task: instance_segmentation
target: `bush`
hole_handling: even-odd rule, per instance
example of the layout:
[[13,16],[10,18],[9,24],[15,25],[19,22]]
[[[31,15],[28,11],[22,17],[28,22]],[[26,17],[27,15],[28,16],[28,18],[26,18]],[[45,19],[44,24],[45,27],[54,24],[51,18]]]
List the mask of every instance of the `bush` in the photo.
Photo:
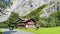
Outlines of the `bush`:
[[0,27],[3,28],[7,28],[9,24],[10,25],[13,25],[13,23],[16,28],[18,23],[17,21],[19,20],[19,14],[17,13],[12,12],[8,19],[0,24]]
[[8,24],[1,23],[0,26],[0,28],[8,28]]
[[7,21],[6,19],[6,23],[10,25],[13,25],[13,23],[16,28],[18,23],[17,21],[21,18],[19,18],[19,14],[17,13],[12,12],[8,19]]

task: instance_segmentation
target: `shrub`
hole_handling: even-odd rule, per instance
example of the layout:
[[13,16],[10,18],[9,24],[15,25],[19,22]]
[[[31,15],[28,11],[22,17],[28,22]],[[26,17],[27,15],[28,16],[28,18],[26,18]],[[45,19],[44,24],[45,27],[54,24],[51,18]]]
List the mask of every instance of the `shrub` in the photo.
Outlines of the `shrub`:
[[8,28],[8,24],[0,23],[0,28]]

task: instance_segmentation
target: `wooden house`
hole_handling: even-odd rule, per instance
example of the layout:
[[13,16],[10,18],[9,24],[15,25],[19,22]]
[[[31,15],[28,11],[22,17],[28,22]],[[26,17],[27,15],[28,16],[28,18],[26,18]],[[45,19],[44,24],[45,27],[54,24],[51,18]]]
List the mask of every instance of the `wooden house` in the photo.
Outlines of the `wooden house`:
[[35,20],[33,19],[19,19],[18,22],[19,22],[18,26],[20,27],[24,27],[30,29],[36,28],[35,27]]

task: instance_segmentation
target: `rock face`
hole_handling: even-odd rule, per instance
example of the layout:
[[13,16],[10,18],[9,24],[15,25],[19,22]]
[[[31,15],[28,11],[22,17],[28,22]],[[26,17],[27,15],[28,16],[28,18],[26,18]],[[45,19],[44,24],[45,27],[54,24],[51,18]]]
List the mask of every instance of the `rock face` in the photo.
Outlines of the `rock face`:
[[6,8],[4,13],[8,14],[6,15],[4,15],[0,16],[0,22],[3,21],[7,20],[9,16],[11,13],[11,12],[15,11],[13,12],[19,13],[20,16],[23,16],[28,14],[33,10],[34,10],[43,5],[49,2],[51,0],[37,0],[39,1],[35,0],[11,0],[12,4],[13,2],[12,6]]
[[41,6],[49,2],[51,0],[37,0],[39,1],[35,0],[13,0],[12,3],[13,1],[13,5],[8,9],[11,11],[13,11],[19,13],[20,16],[23,16],[29,13],[33,10],[34,10],[40,6]]
[[[11,13],[11,12],[15,11],[13,12],[19,13],[20,16],[23,16],[29,14],[31,11],[36,9],[41,6],[45,4],[47,4],[53,0],[11,0],[11,1],[13,4],[9,7],[6,8],[4,13],[6,13],[6,15],[4,15],[0,16],[0,23],[2,20],[2,22],[8,19],[8,18]],[[48,10],[51,5],[50,6],[47,6],[49,7],[45,9],[43,14],[39,16],[42,17],[44,14],[47,15],[46,13],[48,12],[50,13],[52,11],[48,11]],[[57,6],[55,4],[51,4],[53,5]],[[55,7],[55,8],[56,8],[57,7]],[[50,9],[51,9],[51,8],[50,7]],[[52,7],[52,9],[53,9],[53,8]],[[47,12],[46,11],[47,9]]]
[[39,16],[42,17],[47,17],[54,12],[57,12],[57,10],[60,10],[60,4],[58,4],[59,0],[54,0],[49,3],[47,8],[43,10],[45,11]]

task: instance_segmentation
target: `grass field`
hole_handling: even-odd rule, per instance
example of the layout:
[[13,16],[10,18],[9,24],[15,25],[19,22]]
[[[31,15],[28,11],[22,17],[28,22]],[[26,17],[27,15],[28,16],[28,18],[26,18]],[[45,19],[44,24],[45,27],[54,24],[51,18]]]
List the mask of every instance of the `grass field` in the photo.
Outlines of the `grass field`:
[[42,28],[38,30],[32,29],[20,29],[20,30],[28,32],[31,32],[37,34],[60,34],[60,27],[53,27],[51,28]]
[[2,34],[2,30],[0,28],[0,34]]

